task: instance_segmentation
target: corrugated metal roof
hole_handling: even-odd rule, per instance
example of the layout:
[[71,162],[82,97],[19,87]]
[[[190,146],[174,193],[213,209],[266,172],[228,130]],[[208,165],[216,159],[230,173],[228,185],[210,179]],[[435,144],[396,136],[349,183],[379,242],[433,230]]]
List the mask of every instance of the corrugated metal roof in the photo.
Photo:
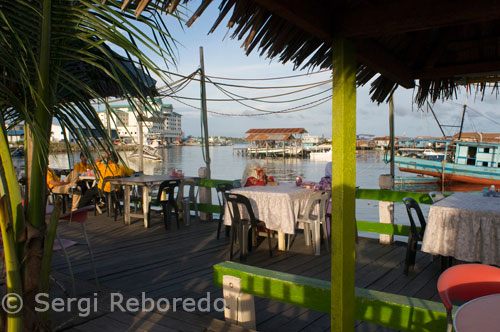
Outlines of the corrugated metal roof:
[[264,128],[262,129],[250,129],[245,133],[248,134],[298,134],[309,133],[303,128]]
[[295,138],[290,134],[270,134],[272,135],[266,134],[251,134],[244,139],[249,141],[254,140],[261,140],[280,141],[287,140],[291,138]]

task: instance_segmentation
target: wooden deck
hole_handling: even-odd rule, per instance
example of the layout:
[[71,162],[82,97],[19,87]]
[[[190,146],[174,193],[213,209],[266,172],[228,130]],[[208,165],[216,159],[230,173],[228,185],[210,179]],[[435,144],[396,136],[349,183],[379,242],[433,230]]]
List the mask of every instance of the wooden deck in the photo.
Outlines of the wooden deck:
[[[87,222],[87,228],[94,252],[99,278],[105,292],[120,291],[129,296],[140,296],[143,291],[146,297],[171,299],[192,297],[198,299],[210,293],[211,299],[222,297],[222,290],[212,285],[212,265],[229,259],[229,240],[223,235],[216,241],[217,223],[195,223],[189,227],[183,226],[178,231],[174,224],[170,230],[166,231],[160,218],[154,219],[150,229],[144,229],[142,222],[135,222],[129,226],[102,215],[97,217],[91,216]],[[434,262],[431,256],[418,252],[415,271],[406,276],[402,273],[406,249],[403,245],[380,245],[376,240],[360,238],[357,246],[356,269],[356,286],[403,295],[438,301],[436,282],[440,272],[439,262]],[[203,316],[187,313],[158,317],[138,325],[132,322],[144,321],[145,317],[124,314],[108,315],[95,315],[80,319],[74,324],[67,324],[63,327],[75,331],[155,331],[161,327],[174,330],[195,331],[203,325],[208,330],[230,330],[235,327],[221,326],[219,321],[210,318],[223,320],[223,313],[212,310]],[[321,256],[312,256],[312,248],[304,246],[304,237],[299,234],[290,252],[275,252],[269,257],[266,244],[261,245],[248,256],[246,264],[326,280],[330,280],[330,257],[323,244]],[[329,331],[330,319],[328,315],[257,297],[255,302],[258,331]],[[92,293],[95,289],[91,267],[85,246],[77,246],[69,250],[76,278],[81,279],[86,286],[78,289],[78,293]],[[79,224],[62,223],[58,231],[62,237],[84,242]],[[67,274],[66,264],[60,256],[56,255],[52,263],[57,274]],[[390,330],[365,323],[359,323],[355,331],[388,331]],[[179,319],[188,325],[180,325]],[[60,316],[55,321],[62,321]]]

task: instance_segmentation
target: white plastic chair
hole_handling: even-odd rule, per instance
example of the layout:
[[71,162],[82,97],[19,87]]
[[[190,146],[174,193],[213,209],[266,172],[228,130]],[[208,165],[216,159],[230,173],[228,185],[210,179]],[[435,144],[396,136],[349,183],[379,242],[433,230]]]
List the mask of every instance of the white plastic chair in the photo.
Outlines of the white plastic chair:
[[[315,255],[320,255],[320,233],[321,235],[320,227],[322,227],[326,242],[327,251],[329,251],[328,233],[326,223],[326,214],[329,200],[330,200],[330,191],[319,191],[314,193],[309,197],[304,210],[304,214],[298,216],[297,223],[302,223],[304,226],[304,234],[306,245],[310,245],[310,240],[312,237],[313,251]],[[288,246],[288,250],[290,249],[291,241],[289,236]]]

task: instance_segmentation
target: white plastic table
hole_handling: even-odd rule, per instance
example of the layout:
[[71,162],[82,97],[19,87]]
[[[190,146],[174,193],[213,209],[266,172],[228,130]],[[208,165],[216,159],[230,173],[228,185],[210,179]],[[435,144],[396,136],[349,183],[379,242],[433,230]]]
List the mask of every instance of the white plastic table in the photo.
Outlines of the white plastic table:
[[453,320],[453,325],[456,332],[496,332],[500,330],[500,316],[499,312],[500,304],[500,294],[496,294],[478,298],[470,301],[462,305],[455,314]]
[[[140,175],[140,176],[121,178],[113,179],[109,180],[112,185],[120,185],[124,186],[124,221],[126,225],[130,224],[130,217],[143,218],[144,225],[145,229],[149,227],[148,220],[149,206],[151,190],[154,185],[162,183],[163,181],[172,180],[177,180],[190,179],[193,177],[174,177],[167,175]],[[142,193],[142,203],[143,213],[141,214],[130,212],[130,190],[132,186],[138,186],[143,188]]]

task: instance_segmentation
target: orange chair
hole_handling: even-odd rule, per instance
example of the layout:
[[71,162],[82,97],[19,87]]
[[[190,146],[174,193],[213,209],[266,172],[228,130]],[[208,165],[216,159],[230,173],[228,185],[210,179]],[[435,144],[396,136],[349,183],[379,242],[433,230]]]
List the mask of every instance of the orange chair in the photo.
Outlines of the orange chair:
[[452,306],[451,299],[467,301],[480,297],[500,293],[500,268],[481,264],[463,264],[451,267],[444,271],[440,276],[438,280],[437,286],[440,297],[447,311],[448,325],[447,331],[452,332]]

